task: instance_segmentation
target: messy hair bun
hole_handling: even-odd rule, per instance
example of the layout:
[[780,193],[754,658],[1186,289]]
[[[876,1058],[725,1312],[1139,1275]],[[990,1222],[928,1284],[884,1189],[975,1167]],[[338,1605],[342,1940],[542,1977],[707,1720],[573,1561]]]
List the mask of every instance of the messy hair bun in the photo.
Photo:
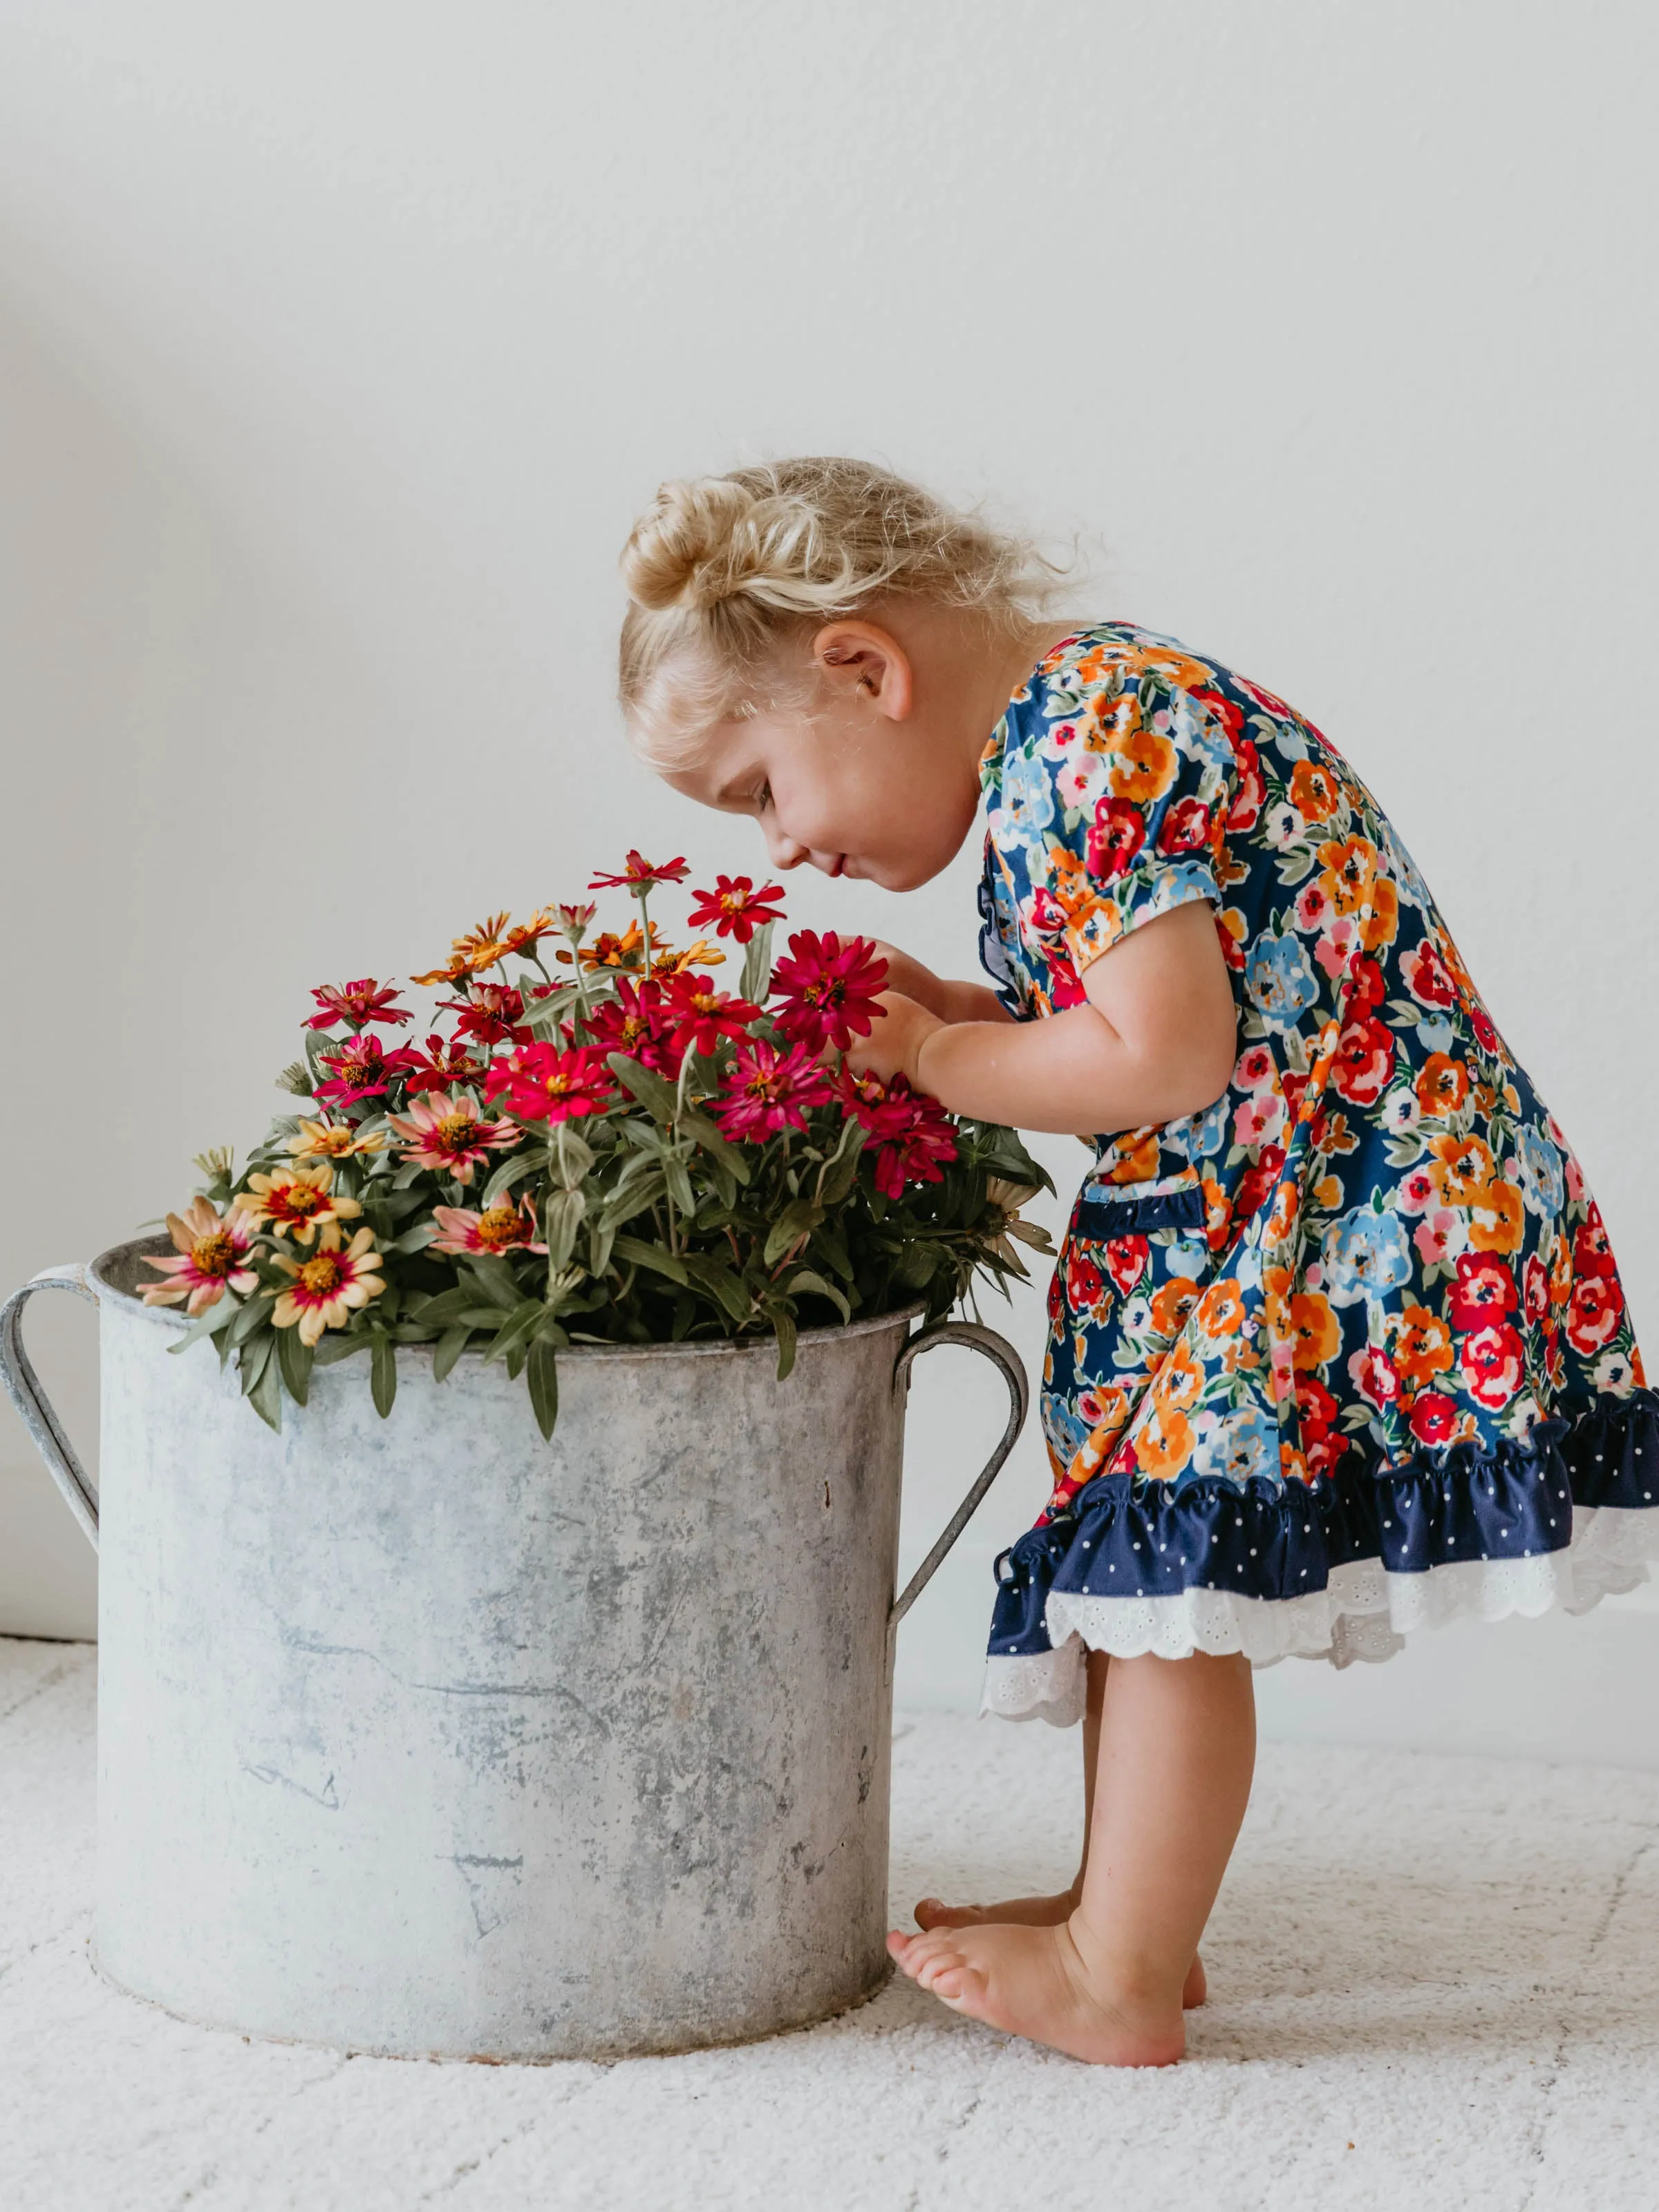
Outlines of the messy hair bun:
[[684,757],[701,731],[742,708],[756,677],[793,634],[886,594],[914,594],[982,612],[993,627],[1017,628],[1033,618],[1055,574],[1029,546],[875,465],[839,458],[805,458],[664,484],[630,534],[620,562],[630,603],[621,639],[621,698],[637,746],[657,766]]

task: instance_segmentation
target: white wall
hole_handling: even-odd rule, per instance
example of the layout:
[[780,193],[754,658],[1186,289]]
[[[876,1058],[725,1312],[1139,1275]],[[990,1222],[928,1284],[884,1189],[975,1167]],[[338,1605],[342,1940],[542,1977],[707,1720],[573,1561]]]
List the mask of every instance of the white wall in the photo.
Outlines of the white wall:
[[[0,1280],[113,1243],[184,1193],[192,1151],[259,1131],[313,981],[421,965],[487,908],[568,896],[629,842],[732,869],[755,858],[739,825],[695,815],[627,761],[611,702],[616,549],[659,477],[781,451],[860,451],[1096,545],[1096,607],[1166,627],[1286,694],[1335,737],[1399,821],[1510,1039],[1574,1137],[1600,1190],[1639,1314],[1659,1328],[1659,1202],[1645,1109],[1658,1084],[1649,650],[1655,600],[1654,15],[1638,5],[1151,6],[1083,1],[569,6],[294,0],[280,11],[214,0],[12,0],[0,13],[0,533],[6,934]],[[9,1412],[0,1416],[0,1626],[70,1634],[90,1628],[91,1569]],[[1035,1438],[916,1619],[904,1662],[914,1695],[968,1694],[990,1559],[1041,1500]],[[973,856],[909,900],[799,881],[796,921],[874,928],[961,972],[974,945]],[[914,1543],[965,1481],[996,1387],[968,1401],[960,1373],[917,1386]],[[35,1331],[85,1435],[90,1331],[77,1309]],[[1267,1685],[1291,1725],[1338,1728],[1371,1706],[1312,1707]],[[1042,1327],[1034,1297],[1013,1324],[1035,1363]]]

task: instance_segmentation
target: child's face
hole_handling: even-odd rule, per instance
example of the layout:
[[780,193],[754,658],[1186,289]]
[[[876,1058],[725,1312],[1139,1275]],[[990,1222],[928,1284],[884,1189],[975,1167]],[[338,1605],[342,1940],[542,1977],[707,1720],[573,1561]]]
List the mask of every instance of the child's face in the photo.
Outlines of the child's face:
[[811,710],[763,712],[715,726],[696,763],[666,778],[673,787],[706,805],[755,817],[766,840],[771,868],[782,871],[809,862],[827,874],[868,880],[894,892],[915,889],[945,868],[972,829],[978,806],[977,762],[990,728],[977,702],[970,705],[953,682],[918,683],[913,663],[921,639],[902,647],[890,630],[846,621],[821,634],[814,652],[826,682]]

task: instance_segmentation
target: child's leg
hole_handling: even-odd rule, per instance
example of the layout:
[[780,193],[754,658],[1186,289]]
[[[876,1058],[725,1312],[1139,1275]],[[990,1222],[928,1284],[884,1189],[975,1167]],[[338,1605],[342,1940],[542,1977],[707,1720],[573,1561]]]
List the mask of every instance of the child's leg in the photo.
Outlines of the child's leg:
[[[1085,1711],[1081,1728],[1084,1765],[1085,1814],[1083,1841],[1079,1871],[1066,1891],[1004,1900],[988,1906],[950,1907],[936,1898],[923,1898],[914,1909],[914,1916],[921,1929],[994,1923],[1054,1926],[1067,1920],[1081,1902],[1093,1821],[1101,1721],[1109,1657],[1105,1652],[1091,1651],[1087,1656]],[[1206,1978],[1201,1960],[1195,1955],[1182,1990],[1183,2008],[1201,2007],[1206,1997]]]
[[1251,1671],[1243,1656],[1197,1656],[1174,1662],[1150,1657],[1111,1662],[1102,1696],[1095,1800],[1080,1902],[1066,1922],[1055,1926],[981,1924],[888,1938],[901,1968],[958,2011],[1099,2063],[1166,2063],[1185,2047],[1181,1994],[1244,1814],[1254,1764],[1255,1723]]

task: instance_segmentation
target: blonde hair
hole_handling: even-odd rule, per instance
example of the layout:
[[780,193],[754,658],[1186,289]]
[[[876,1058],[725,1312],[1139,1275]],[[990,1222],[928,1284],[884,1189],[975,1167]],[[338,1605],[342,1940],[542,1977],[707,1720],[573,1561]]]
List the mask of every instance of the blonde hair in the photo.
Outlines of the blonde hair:
[[[619,692],[635,749],[653,768],[681,765],[714,723],[755,710],[763,685],[766,704],[805,703],[811,687],[803,649],[817,626],[886,597],[910,594],[980,613],[991,629],[1018,633],[1036,620],[1053,593],[1060,571],[1024,539],[1006,534],[878,466],[852,459],[802,458],[662,485],[628,538],[620,563],[630,603],[621,629]],[[802,663],[792,672],[787,665],[791,644],[802,649]]]

